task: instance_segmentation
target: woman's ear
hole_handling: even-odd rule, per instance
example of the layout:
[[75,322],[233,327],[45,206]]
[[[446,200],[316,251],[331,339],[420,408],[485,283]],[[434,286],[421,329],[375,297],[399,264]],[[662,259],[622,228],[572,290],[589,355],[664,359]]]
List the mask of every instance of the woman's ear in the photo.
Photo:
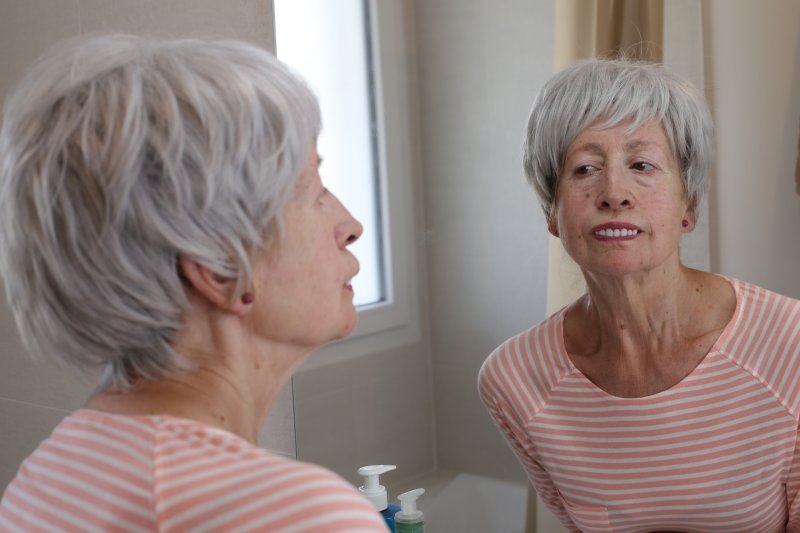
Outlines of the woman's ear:
[[681,224],[681,229],[683,233],[687,233],[692,232],[696,225],[696,214],[695,207],[693,202],[686,210],[682,219]]
[[555,237],[559,239],[558,225],[555,216],[551,215],[547,217],[547,224],[548,232]]
[[226,311],[241,315],[247,312],[251,308],[252,301],[246,302],[239,298],[235,298],[236,280],[223,277],[213,272],[198,262],[182,254],[179,258],[179,267],[183,276],[197,293],[214,306]]

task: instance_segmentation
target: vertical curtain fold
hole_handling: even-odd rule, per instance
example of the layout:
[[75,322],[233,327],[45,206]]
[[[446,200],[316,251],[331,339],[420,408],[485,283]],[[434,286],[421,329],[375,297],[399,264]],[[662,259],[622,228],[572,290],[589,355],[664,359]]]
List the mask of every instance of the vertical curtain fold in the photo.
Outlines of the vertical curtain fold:
[[628,57],[658,62],[662,61],[663,41],[663,18],[664,9],[663,0],[558,0],[555,6],[555,37],[554,70],[559,70],[580,59],[592,57],[609,57],[623,54]]

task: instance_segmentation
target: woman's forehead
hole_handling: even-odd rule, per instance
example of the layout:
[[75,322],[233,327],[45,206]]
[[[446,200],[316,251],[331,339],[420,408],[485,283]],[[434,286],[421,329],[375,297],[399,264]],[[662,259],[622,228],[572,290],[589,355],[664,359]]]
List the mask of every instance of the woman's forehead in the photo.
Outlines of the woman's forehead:
[[312,188],[315,183],[319,180],[319,174],[318,170],[321,159],[318,154],[315,146],[313,146],[308,155],[294,183],[293,197],[301,196],[307,191]]
[[639,124],[635,124],[631,118],[614,124],[609,124],[606,118],[598,118],[579,131],[568,147],[567,152],[577,149],[583,149],[591,151],[598,151],[604,149],[605,140],[610,139],[620,143],[628,151],[635,151],[651,145],[661,147],[669,144],[665,129],[662,122],[654,118],[649,119]]

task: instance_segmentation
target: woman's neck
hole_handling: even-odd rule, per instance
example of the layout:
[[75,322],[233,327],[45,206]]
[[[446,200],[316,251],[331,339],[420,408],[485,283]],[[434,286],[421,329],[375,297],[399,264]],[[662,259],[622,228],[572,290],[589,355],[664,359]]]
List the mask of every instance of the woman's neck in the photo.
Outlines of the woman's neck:
[[669,341],[670,337],[678,336],[685,330],[687,313],[684,308],[688,303],[685,298],[688,288],[693,282],[694,270],[680,267],[621,277],[603,277],[586,274],[587,293],[579,302],[579,307],[574,310],[592,325],[593,330],[600,331],[606,341],[620,344],[615,348],[623,348],[625,344],[641,345],[660,341]]
[[564,325],[564,338],[566,350],[575,366],[603,389],[618,396],[642,396],[663,390],[681,380],[702,360],[729,321],[735,307],[735,297],[729,284],[722,279],[707,273],[681,267],[677,275],[656,280],[622,279],[609,282],[587,276],[588,293],[568,309]]
[[235,317],[223,315],[202,324],[190,319],[174,344],[174,348],[189,364],[189,369],[152,381],[139,381],[129,390],[108,389],[95,394],[87,402],[85,407],[120,414],[164,414],[193,420],[230,431],[256,444],[260,429],[275,399],[297,368],[310,355],[311,350],[280,345],[267,340],[254,338]]

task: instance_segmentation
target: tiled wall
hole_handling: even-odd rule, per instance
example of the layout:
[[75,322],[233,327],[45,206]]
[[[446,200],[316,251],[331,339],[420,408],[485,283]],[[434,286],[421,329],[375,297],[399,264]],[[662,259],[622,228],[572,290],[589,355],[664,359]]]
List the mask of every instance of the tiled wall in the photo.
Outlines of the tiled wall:
[[408,346],[315,369],[302,371],[294,377],[295,413],[298,458],[331,468],[354,484],[361,484],[362,480],[356,473],[358,467],[373,464],[397,464],[397,470],[383,475],[380,482],[392,484],[430,472],[435,468],[433,430],[434,426],[428,349],[422,343]]

